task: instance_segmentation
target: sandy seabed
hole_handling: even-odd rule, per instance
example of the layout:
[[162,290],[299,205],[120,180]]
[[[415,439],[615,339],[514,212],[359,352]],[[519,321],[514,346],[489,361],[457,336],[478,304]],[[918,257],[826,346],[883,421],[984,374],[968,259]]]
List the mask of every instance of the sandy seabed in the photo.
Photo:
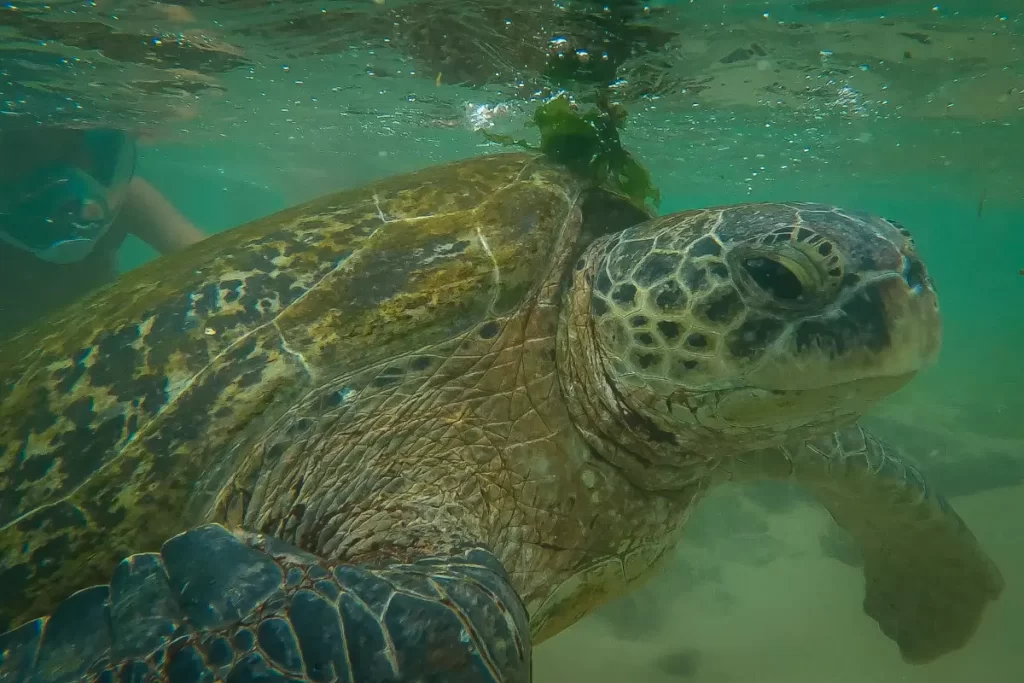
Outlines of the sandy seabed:
[[[952,499],[955,507],[1002,570],[1008,586],[1000,599],[990,607],[977,634],[967,647],[922,667],[903,663],[896,648],[862,612],[863,579],[859,570],[823,553],[820,536],[832,523],[825,512],[803,504],[767,517],[768,529],[722,536],[721,540],[689,545],[685,537],[677,558],[664,574],[630,596],[611,605],[540,646],[535,653],[535,683],[665,683],[683,681],[694,683],[1016,683],[1024,680],[1024,589],[1017,577],[1024,577],[1024,487],[1005,487]],[[731,504],[729,491],[704,501],[691,529],[699,540]]]

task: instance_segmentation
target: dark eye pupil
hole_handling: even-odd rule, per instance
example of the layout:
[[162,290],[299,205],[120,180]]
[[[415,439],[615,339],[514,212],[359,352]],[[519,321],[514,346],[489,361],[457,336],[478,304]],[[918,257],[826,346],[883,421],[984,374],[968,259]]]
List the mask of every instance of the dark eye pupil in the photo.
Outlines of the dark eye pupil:
[[798,277],[789,269],[780,263],[771,259],[759,257],[745,259],[742,265],[757,285],[766,292],[780,300],[787,301],[794,301],[800,299],[805,291]]

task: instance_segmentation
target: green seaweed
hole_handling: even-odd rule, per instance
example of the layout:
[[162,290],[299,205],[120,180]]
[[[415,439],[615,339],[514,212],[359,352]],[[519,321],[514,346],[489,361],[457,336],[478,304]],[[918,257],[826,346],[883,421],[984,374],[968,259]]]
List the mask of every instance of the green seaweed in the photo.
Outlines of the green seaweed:
[[550,100],[536,110],[532,123],[540,130],[540,147],[535,147],[526,141],[483,131],[488,140],[505,145],[537,150],[598,186],[606,186],[621,193],[640,208],[644,209],[649,198],[656,208],[660,203],[660,192],[653,182],[649,171],[622,146],[619,134],[625,123],[628,114],[622,105],[611,102],[606,91],[599,91],[595,107],[583,112],[564,94]]

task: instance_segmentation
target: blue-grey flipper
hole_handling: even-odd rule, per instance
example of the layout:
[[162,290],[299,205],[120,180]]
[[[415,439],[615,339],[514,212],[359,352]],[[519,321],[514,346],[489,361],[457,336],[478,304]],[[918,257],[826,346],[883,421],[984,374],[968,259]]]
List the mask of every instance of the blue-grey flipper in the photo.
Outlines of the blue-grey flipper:
[[324,682],[377,683],[407,681],[467,683],[529,682],[531,650],[527,613],[498,561],[487,551],[471,547],[453,556],[425,558],[411,563],[377,568],[343,565],[329,567],[307,553],[257,534],[234,534],[218,525],[207,525],[171,538],[158,553],[137,554],[119,563],[110,584],[82,590],[62,602],[52,614],[0,635],[0,680],[4,683],[142,682],[187,683],[223,680],[233,683]]
[[897,643],[906,662],[924,663],[965,645],[977,629],[986,606],[1000,595],[1004,583],[999,571],[946,499],[929,487],[921,473],[895,450],[861,428],[853,425],[827,437],[784,448],[756,451],[723,465],[723,478],[735,480],[755,478],[792,479],[807,487],[861,548],[866,582],[865,611],[878,622],[884,634]]

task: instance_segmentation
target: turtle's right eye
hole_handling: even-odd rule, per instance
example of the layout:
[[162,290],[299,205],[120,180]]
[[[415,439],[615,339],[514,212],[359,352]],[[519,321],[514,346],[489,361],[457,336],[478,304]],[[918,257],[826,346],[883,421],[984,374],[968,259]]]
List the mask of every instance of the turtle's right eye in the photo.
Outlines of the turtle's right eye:
[[766,293],[778,300],[786,302],[797,302],[805,295],[805,289],[801,278],[788,266],[774,259],[762,256],[744,258],[742,265],[755,284]]

